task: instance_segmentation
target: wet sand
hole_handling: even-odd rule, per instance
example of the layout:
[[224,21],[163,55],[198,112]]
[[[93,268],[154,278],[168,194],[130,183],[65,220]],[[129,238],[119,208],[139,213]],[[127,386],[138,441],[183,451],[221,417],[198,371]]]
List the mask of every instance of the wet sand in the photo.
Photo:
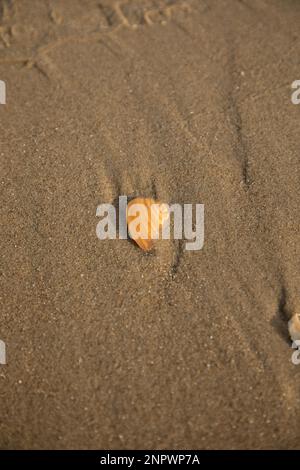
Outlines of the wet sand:
[[[299,122],[300,106],[291,104],[291,83],[300,77],[300,3],[296,0],[186,0],[79,1],[1,0],[0,5],[0,79],[7,83],[7,103],[0,106],[1,223],[1,290],[0,337],[7,346],[7,364],[0,366],[0,447],[4,449],[84,449],[275,448],[300,448],[300,367],[291,363],[292,350],[287,328],[288,318],[300,309],[299,231],[300,205]],[[205,205],[205,242],[201,251],[186,251],[179,241],[160,241],[152,254],[146,254],[127,240],[100,240],[96,237],[97,205],[114,201],[122,194],[157,198],[168,203],[201,203]]]

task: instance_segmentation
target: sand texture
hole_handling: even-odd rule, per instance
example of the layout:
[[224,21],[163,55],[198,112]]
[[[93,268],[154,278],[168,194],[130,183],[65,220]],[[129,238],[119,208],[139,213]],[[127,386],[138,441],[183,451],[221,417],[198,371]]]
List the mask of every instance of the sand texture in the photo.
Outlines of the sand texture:
[[[0,5],[0,79],[7,83],[7,103],[0,106],[1,270],[0,338],[7,344],[7,365],[0,365],[0,448],[27,449],[95,448],[122,449],[300,448],[300,366],[291,364],[292,349],[288,334],[288,319],[300,309],[300,161],[300,106],[291,104],[291,83],[300,78],[300,2],[296,0],[136,0],[129,1],[89,0],[1,0]],[[97,205],[116,201],[119,195],[150,197],[170,203],[201,203],[205,205],[205,243],[201,251],[186,251],[181,241],[159,241],[153,253],[145,253],[128,240],[100,240],[96,237]]]

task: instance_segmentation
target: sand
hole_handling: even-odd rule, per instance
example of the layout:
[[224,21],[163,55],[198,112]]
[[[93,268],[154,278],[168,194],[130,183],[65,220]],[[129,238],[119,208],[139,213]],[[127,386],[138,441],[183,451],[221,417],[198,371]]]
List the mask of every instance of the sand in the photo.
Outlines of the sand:
[[[7,83],[6,105],[0,105],[1,211],[1,304],[0,339],[6,342],[8,364],[0,366],[0,446],[4,449],[125,449],[300,448],[300,367],[291,363],[292,350],[288,335],[288,319],[300,310],[299,231],[300,202],[299,127],[300,107],[291,103],[291,83],[299,78],[300,8],[299,0],[137,0],[116,2],[107,0],[1,0],[0,5],[0,79]],[[121,194],[156,198],[169,203],[205,204],[205,242],[201,251],[186,251],[181,241],[159,241],[153,254],[146,254],[128,240],[98,240],[96,209],[100,203],[115,202]]]

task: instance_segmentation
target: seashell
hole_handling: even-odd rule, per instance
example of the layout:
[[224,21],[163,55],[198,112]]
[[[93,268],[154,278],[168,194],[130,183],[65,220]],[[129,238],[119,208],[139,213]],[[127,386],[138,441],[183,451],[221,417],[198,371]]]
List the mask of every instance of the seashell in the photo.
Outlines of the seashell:
[[294,314],[288,324],[289,333],[291,337],[292,341],[300,340],[300,315],[298,314]]
[[127,208],[127,220],[128,232],[131,238],[136,242],[139,247],[145,251],[150,251],[154,244],[153,240],[158,239],[161,230],[164,224],[169,218],[169,209],[168,205],[150,198],[135,198],[128,203]]

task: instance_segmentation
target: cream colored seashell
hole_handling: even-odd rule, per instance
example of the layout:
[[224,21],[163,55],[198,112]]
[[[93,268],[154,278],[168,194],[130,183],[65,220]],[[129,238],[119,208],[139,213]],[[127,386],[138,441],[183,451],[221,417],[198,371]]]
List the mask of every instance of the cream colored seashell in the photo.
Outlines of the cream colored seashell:
[[135,198],[127,204],[127,222],[129,235],[138,245],[141,248],[145,251],[150,251],[154,245],[153,240],[157,239],[164,223],[169,219],[169,209],[168,205],[150,198]]
[[298,314],[294,314],[288,324],[289,333],[291,337],[292,341],[300,340],[300,315]]

